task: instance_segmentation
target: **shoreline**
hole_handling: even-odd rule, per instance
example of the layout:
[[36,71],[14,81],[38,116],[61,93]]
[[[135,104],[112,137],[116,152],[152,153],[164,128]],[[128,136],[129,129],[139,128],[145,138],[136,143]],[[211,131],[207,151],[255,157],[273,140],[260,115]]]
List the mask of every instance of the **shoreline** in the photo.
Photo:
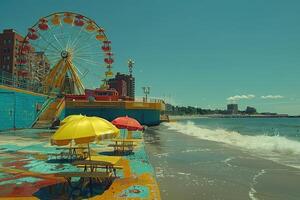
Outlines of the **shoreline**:
[[300,118],[300,116],[296,116],[280,115],[238,115],[240,114],[234,115],[226,115],[218,114],[215,114],[211,115],[169,115],[169,117],[170,121],[177,120],[195,119],[206,118]]

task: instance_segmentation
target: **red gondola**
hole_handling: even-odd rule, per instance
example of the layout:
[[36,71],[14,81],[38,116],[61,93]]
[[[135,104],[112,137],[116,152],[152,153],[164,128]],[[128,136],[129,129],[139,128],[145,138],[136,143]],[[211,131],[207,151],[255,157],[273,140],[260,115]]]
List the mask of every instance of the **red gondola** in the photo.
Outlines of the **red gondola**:
[[82,15],[78,15],[76,16],[75,17],[74,24],[77,26],[83,26],[84,25],[84,21],[83,20],[82,21],[83,17]]
[[105,57],[104,62],[108,64],[111,64],[115,61],[111,58],[106,58]]
[[28,35],[27,35],[29,39],[34,40],[38,39],[38,34],[37,34],[35,29],[31,28],[28,29],[29,31]]
[[47,30],[49,28],[47,22],[48,22],[45,18],[41,18],[43,19],[40,19],[40,22],[38,26],[40,30]]
[[103,45],[102,48],[103,51],[106,52],[110,51],[111,49],[112,48],[108,45]]

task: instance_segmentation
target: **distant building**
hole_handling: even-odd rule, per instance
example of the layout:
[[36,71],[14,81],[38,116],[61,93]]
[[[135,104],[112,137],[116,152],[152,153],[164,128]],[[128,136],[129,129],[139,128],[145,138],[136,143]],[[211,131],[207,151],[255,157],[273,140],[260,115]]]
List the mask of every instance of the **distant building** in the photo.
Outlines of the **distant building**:
[[21,35],[17,33],[12,29],[7,29],[3,30],[3,33],[0,33],[0,70],[16,76],[17,74],[17,62],[19,55],[19,50],[20,46],[24,39]]
[[227,107],[227,112],[230,114],[237,114],[238,112],[238,104],[228,104]]
[[128,96],[127,91],[127,82],[125,80],[119,79],[110,79],[108,83],[110,87],[111,88],[115,89],[118,93],[121,98],[126,98],[124,97]]
[[246,114],[256,114],[257,112],[256,108],[248,106],[247,107],[245,111]]
[[121,97],[125,99],[134,100],[135,96],[135,79],[132,75],[122,74],[118,72],[115,77],[116,78],[110,79],[108,81],[108,85],[112,88],[116,89]]

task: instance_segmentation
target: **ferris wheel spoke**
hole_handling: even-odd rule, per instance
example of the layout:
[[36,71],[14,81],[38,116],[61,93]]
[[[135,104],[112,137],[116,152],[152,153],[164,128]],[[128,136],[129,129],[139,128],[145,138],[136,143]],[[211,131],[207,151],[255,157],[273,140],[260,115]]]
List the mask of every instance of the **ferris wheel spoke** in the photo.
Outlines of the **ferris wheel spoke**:
[[76,58],[81,60],[87,63],[97,66],[99,66],[100,63],[96,62],[92,60],[87,59],[80,57],[77,56]]
[[93,56],[93,58],[96,54],[97,55],[101,56],[100,55],[102,56],[102,54],[100,53],[89,53],[85,54],[76,54],[81,57],[84,56]]
[[82,32],[83,34],[79,36],[78,37],[74,43],[72,45],[73,48],[77,47],[78,44],[82,43],[81,39],[85,40],[83,41],[86,42],[86,35],[87,35],[83,30]]
[[47,40],[45,40],[47,39],[43,37],[42,34],[39,34],[44,41],[49,44],[49,46],[53,47],[57,52],[59,52],[61,51],[50,42]]
[[79,37],[84,29],[84,27],[83,25],[78,33],[77,31],[77,34],[74,38],[74,39],[71,44],[72,49],[73,48],[77,41],[80,37]]
[[98,54],[93,54],[87,55],[89,54],[84,55],[80,54],[76,54],[76,57],[84,58],[94,60],[96,62],[102,62],[102,56]]
[[51,47],[52,50],[55,51],[59,52],[60,51],[54,44],[52,40],[51,41],[52,36],[49,31],[39,31],[38,34],[40,36],[40,40],[38,40],[38,45],[41,46]]
[[[88,45],[90,44],[90,40],[95,36],[92,34],[91,35],[87,40],[83,41]],[[79,41],[81,40],[79,40],[76,45],[75,44],[73,48],[75,49],[79,46],[77,45],[80,45]]]
[[103,54],[99,53],[91,53],[87,52],[84,52],[80,53],[75,53],[74,56],[83,57],[90,57],[96,60],[102,60],[103,56]]
[[68,51],[70,43],[71,34],[69,34],[66,46],[65,50]]
[[80,79],[83,80],[86,78],[88,73],[89,73],[89,69],[85,67],[81,66],[79,66],[81,65],[77,63],[79,62],[74,61],[74,65],[77,71],[79,68],[79,67],[84,68],[85,71],[83,73],[81,72],[80,71],[81,75]]
[[43,46],[36,44],[31,44],[35,47],[38,47],[39,49],[39,51],[43,52],[47,51],[57,54],[57,51],[56,51],[52,49],[47,49],[49,45],[45,46]]
[[62,51],[64,49],[61,43],[56,36],[52,29],[52,26],[49,26],[49,31],[50,29],[51,33],[55,40],[57,42],[61,49]]
[[97,55],[101,55],[101,58],[103,56],[102,52],[93,50],[94,51],[90,50],[92,51],[78,51],[75,55],[81,56],[92,55],[90,56]]
[[[91,44],[87,44],[85,45],[84,45],[75,50],[74,53],[80,53],[78,54],[83,53],[87,52],[86,51],[86,50],[95,48],[101,46],[99,44],[89,45]],[[99,52],[101,52],[100,48],[99,47]]]
[[[73,44],[73,48],[77,47],[78,43],[79,45],[81,41],[81,39],[84,39],[84,42],[86,42],[90,40],[90,39],[91,37],[92,39],[93,35],[92,33],[87,33],[89,32],[84,31],[84,29],[82,29],[80,33],[81,34],[77,36],[79,37],[77,38],[75,43]],[[87,39],[85,38],[87,37],[89,36],[90,38]],[[83,28],[85,27],[81,27]]]

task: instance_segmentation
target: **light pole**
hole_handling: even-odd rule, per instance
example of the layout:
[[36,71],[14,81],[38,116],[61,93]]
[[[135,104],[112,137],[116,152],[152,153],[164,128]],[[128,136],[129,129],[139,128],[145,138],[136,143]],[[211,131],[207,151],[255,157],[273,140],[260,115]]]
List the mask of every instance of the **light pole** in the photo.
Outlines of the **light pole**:
[[143,91],[145,95],[145,102],[147,102],[147,97],[150,93],[150,87],[142,87]]
[[133,69],[133,65],[135,64],[134,60],[130,59],[128,61],[128,66],[130,75],[132,75]]

